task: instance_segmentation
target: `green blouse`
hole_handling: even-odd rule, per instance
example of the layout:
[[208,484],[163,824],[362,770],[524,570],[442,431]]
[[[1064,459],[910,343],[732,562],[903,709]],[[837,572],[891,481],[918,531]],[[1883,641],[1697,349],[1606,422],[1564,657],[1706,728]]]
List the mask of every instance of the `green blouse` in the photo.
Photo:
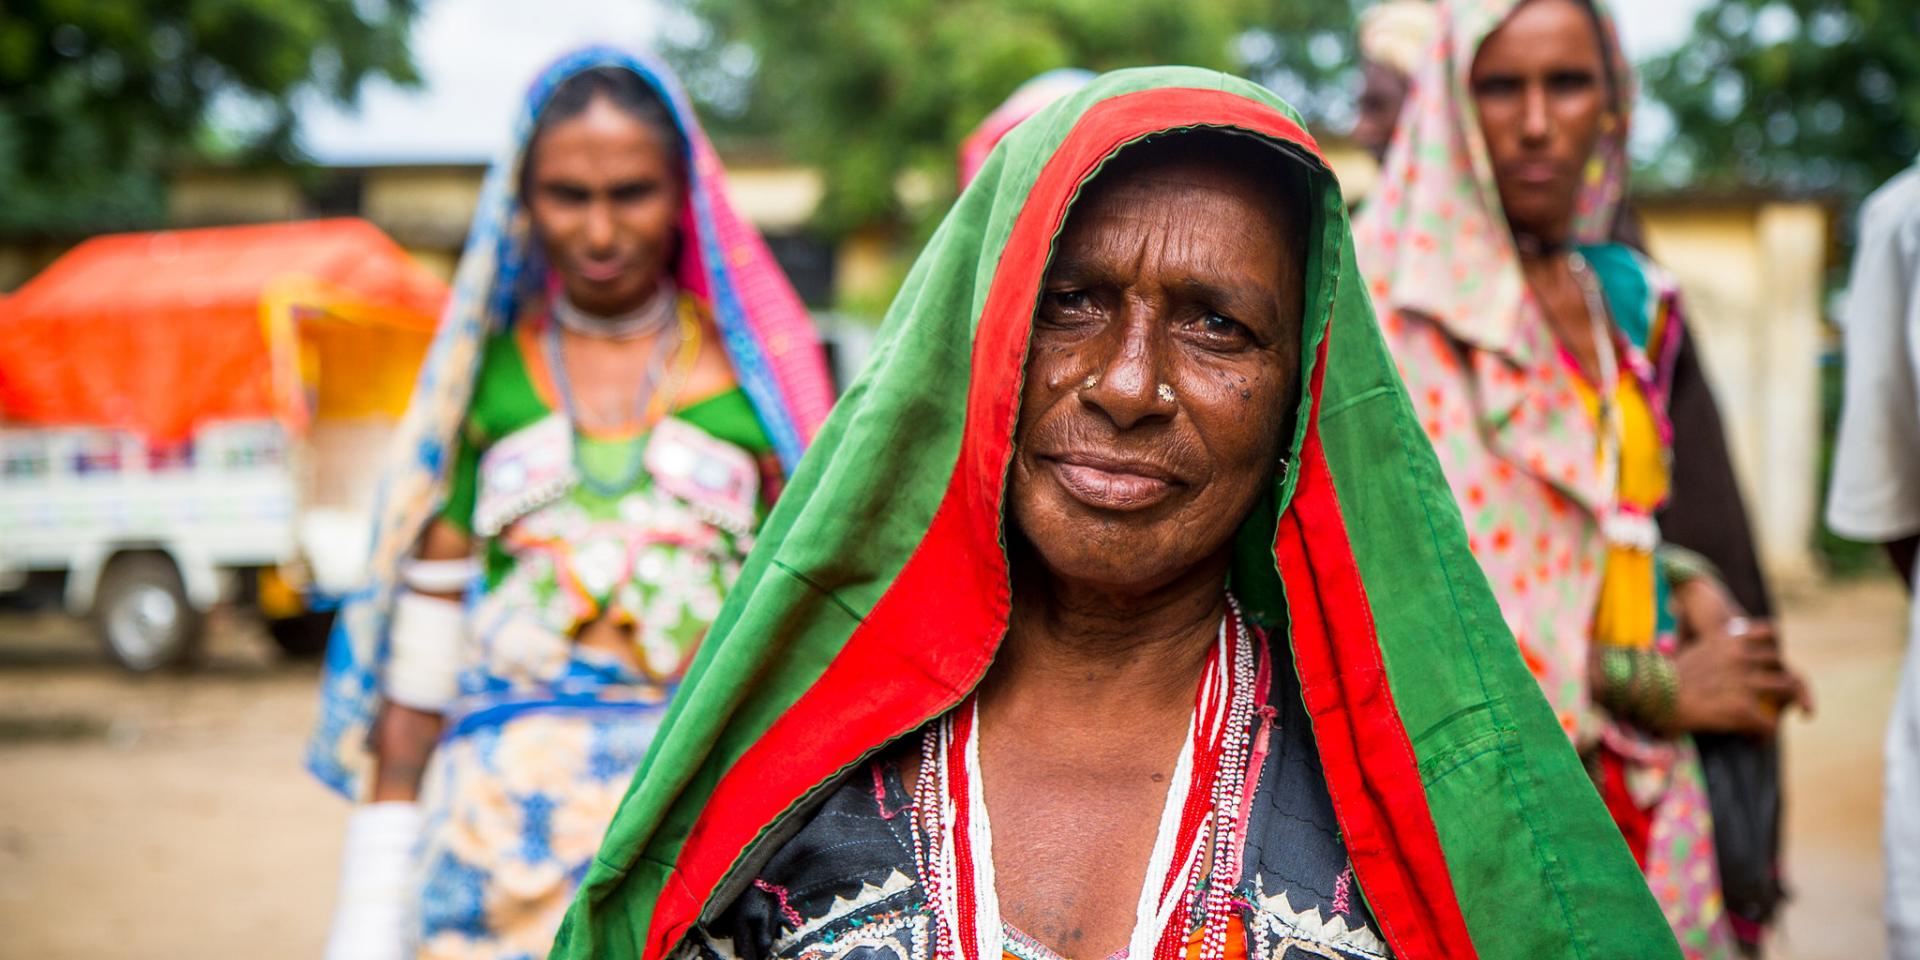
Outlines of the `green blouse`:
[[[495,442],[552,415],[558,408],[536,332],[531,327],[492,336],[486,344],[449,478],[447,498],[439,516],[461,531],[472,534],[481,458]],[[619,486],[646,444],[648,434],[599,434],[577,433],[577,467],[588,481],[572,494],[581,504],[612,514],[621,498],[653,482],[644,470],[634,474],[624,488]],[[746,394],[737,387],[702,399],[675,411],[674,416],[765,461],[774,450]],[[501,550],[497,538],[487,544],[487,585],[490,590],[511,567],[513,557]]]

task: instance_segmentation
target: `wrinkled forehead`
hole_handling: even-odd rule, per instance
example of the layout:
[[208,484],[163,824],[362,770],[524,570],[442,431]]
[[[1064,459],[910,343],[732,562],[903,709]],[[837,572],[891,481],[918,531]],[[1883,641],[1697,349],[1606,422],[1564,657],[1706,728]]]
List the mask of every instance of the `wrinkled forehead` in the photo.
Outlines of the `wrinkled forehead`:
[[[1083,186],[1069,207],[1049,272],[1080,266],[1096,251],[1128,261],[1148,247],[1172,256],[1172,263],[1194,262],[1270,288],[1284,315],[1305,308],[1302,301],[1311,189],[1301,162],[1263,138],[1212,129],[1149,137],[1122,148]],[[1106,274],[1127,264],[1107,264]]]
[[1090,201],[1114,195],[1159,194],[1167,191],[1198,192],[1232,196],[1275,212],[1282,222],[1296,228],[1309,204],[1305,167],[1299,160],[1264,138],[1223,129],[1174,131],[1145,138],[1119,149],[1081,190],[1068,212],[1069,220]]

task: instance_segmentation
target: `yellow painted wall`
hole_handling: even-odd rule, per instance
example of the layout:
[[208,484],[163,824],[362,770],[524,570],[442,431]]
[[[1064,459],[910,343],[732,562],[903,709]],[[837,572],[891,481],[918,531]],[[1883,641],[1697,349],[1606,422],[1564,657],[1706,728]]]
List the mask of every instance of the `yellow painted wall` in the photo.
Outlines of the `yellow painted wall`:
[[743,165],[727,169],[728,192],[741,215],[764,230],[772,232],[791,232],[805,227],[824,194],[824,179],[816,169],[787,165]]
[[1654,199],[1639,205],[1651,254],[1676,277],[1685,294],[1688,318],[1726,424],[1729,444],[1765,562],[1778,575],[1795,576],[1813,573],[1810,549],[1818,508],[1820,431],[1819,362],[1825,347],[1826,326],[1822,298],[1830,248],[1831,214],[1822,204],[1799,202],[1688,203],[1684,198]]
[[459,248],[478,200],[483,172],[478,166],[373,167],[363,173],[361,189],[361,214],[404,242],[426,242],[438,247]]
[[168,186],[168,217],[173,225],[196,226],[298,219],[304,215],[304,203],[299,184],[291,173],[236,171],[211,168],[177,173]]

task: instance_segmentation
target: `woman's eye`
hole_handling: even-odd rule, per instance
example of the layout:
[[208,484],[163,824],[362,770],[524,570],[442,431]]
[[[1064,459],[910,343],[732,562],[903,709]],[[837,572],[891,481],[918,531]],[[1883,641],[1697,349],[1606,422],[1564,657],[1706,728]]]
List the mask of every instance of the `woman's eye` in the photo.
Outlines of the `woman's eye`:
[[1510,77],[1490,77],[1475,83],[1473,88],[1476,95],[1483,98],[1510,97],[1518,94],[1522,86],[1518,78]]
[[1597,82],[1592,74],[1582,71],[1570,71],[1556,74],[1549,77],[1548,84],[1553,91],[1564,93],[1580,92],[1592,88]]
[[1082,289],[1047,290],[1042,294],[1040,307],[1036,312],[1036,321],[1043,326],[1054,330],[1087,332],[1103,322],[1096,298],[1090,291]]
[[617,185],[611,192],[614,201],[621,204],[641,202],[649,198],[658,191],[660,185],[652,181],[637,181],[639,182],[624,183]]
[[1251,332],[1245,325],[1218,313],[1207,312],[1200,318],[1197,331],[1210,342],[1219,345],[1241,345],[1253,342]]
[[1090,294],[1083,290],[1048,291],[1045,298],[1048,307],[1056,310],[1069,311],[1076,311],[1085,309],[1091,304]]
[[539,188],[548,200],[556,204],[568,206],[578,206],[586,204],[591,198],[590,192],[584,188],[569,184],[546,184]]

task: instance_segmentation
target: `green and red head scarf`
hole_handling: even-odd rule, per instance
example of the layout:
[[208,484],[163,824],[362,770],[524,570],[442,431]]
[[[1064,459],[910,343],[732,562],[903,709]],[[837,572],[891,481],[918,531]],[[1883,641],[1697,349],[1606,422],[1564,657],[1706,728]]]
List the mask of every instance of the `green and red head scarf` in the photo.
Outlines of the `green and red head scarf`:
[[697,921],[723,908],[838,780],[879,749],[953,707],[984,677],[1006,628],[1011,600],[1003,503],[1031,319],[1051,249],[1077,192],[1120,148],[1143,138],[1197,128],[1230,128],[1270,140],[1276,164],[1303,165],[1311,194],[1301,382],[1309,385],[1286,463],[1237,536],[1232,588],[1296,668],[1355,877],[1397,957],[1654,957],[1676,955],[1672,938],[1629,854],[1519,656],[1466,544],[1457,512],[1379,336],[1354,264],[1341,194],[1319,150],[1291,110],[1265,89],[1226,75],[1179,67],[1108,73],[1013,130],[991,154],[929,243],[888,314],[871,364],[840,401],[761,532],[758,545],[697,658],[573,906],[553,956],[664,959]]

